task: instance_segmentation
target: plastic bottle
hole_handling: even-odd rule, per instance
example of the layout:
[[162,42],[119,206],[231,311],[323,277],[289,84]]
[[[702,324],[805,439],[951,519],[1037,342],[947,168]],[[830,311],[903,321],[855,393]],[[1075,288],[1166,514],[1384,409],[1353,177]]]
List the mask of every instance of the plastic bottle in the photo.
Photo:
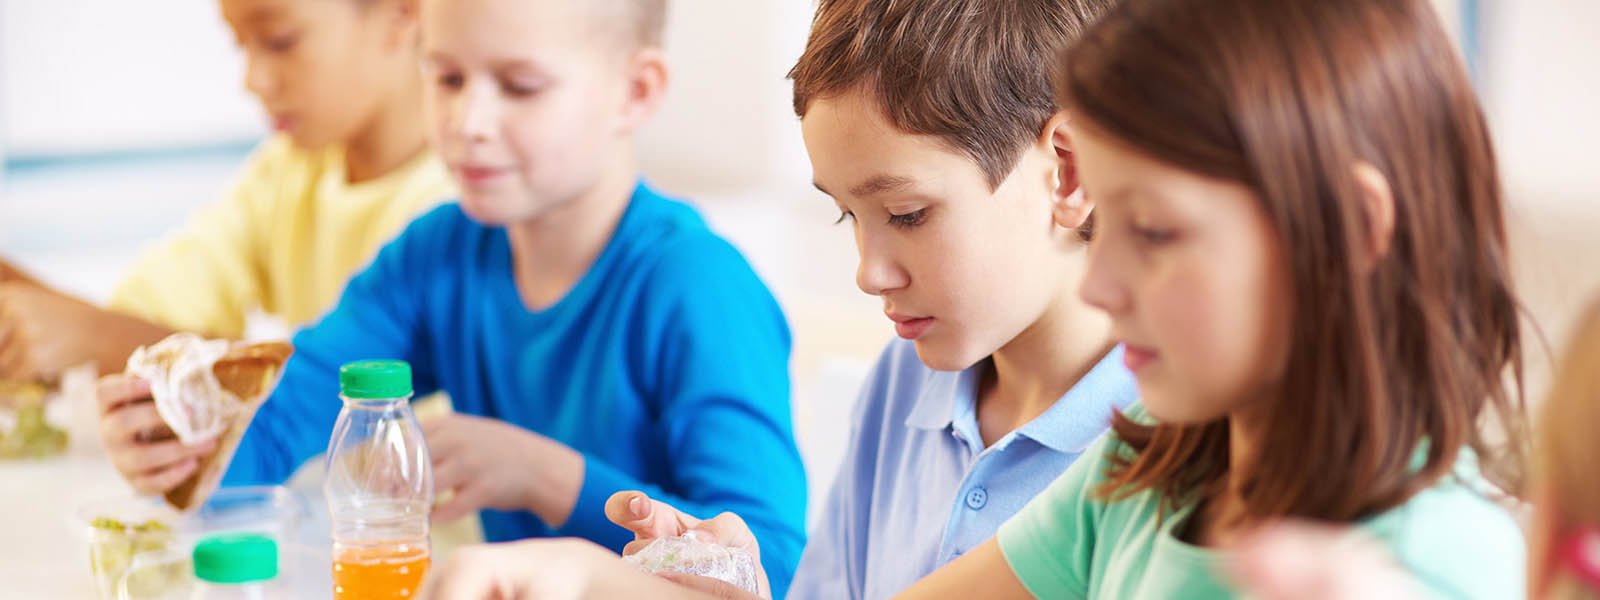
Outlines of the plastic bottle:
[[412,393],[410,365],[400,361],[359,361],[340,368],[340,395],[344,404],[330,440],[324,491],[332,521],[334,598],[366,600],[413,597],[430,563],[429,517],[433,501],[433,483],[430,459],[422,431],[408,401]]

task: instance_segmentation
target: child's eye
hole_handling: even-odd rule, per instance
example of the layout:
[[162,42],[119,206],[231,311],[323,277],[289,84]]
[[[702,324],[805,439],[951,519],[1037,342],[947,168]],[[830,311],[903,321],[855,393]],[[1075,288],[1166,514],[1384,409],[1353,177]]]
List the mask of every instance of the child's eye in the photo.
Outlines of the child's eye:
[[838,219],[833,223],[836,225],[844,223],[847,220],[854,221],[855,218],[853,212],[846,210],[842,210]]
[[1160,245],[1173,241],[1176,237],[1176,232],[1169,229],[1164,229],[1145,227],[1134,225],[1131,228],[1134,235],[1142,242],[1152,245]]
[[280,53],[287,52],[293,49],[299,40],[300,34],[297,32],[289,32],[281,34],[269,36],[264,40],[263,45],[269,52]]
[[921,209],[913,212],[900,215],[891,215],[888,220],[888,224],[895,227],[903,229],[909,229],[921,225],[926,219],[927,209]]
[[452,90],[460,90],[464,83],[464,77],[458,73],[445,73],[438,76],[438,82],[440,86]]
[[509,80],[505,80],[501,82],[502,93],[515,98],[527,98],[538,94],[544,90],[546,86],[541,82],[536,82]]

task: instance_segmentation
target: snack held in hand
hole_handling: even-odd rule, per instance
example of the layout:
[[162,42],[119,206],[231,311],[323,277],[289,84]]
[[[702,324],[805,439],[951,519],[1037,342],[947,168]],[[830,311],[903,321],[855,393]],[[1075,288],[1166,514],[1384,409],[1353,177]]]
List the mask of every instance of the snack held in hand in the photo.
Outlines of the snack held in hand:
[[740,548],[733,548],[703,541],[692,532],[688,535],[658,538],[636,554],[624,557],[624,561],[634,565],[648,573],[675,572],[718,579],[733,585],[753,594],[758,594],[755,559],[749,552]]
[[157,410],[169,428],[186,446],[217,439],[217,451],[202,459],[195,474],[165,495],[167,501],[182,511],[198,505],[218,484],[249,423],[274,386],[293,350],[287,342],[237,343],[221,340],[207,340],[193,334],[178,333],[151,346],[138,348],[130,357],[125,373],[148,381]]

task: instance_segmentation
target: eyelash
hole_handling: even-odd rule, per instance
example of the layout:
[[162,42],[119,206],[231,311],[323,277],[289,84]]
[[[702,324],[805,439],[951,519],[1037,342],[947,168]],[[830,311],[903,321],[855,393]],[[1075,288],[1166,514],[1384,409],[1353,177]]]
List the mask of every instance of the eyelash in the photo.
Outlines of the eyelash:
[[[926,220],[927,209],[922,209],[913,212],[901,215],[891,215],[888,219],[887,225],[902,229],[910,229],[923,224]],[[850,210],[841,211],[839,218],[833,223],[836,225],[843,224],[846,220],[855,221],[855,215]]]
[[1173,241],[1176,237],[1176,233],[1171,230],[1156,229],[1137,226],[1132,226],[1132,232],[1143,242],[1153,245],[1161,245]]
[[[527,98],[539,94],[544,88],[543,84],[525,85],[503,82],[500,85],[502,93],[513,98]],[[437,81],[442,87],[454,91],[460,90],[464,86],[465,77],[458,73],[443,73],[437,77]]]
[[298,31],[291,33],[269,37],[264,41],[263,45],[269,52],[278,53],[283,53],[293,49],[299,40],[300,35]]
[[889,225],[902,229],[909,229],[914,228],[924,223],[926,219],[927,208],[919,210],[901,215],[891,215],[888,220]]

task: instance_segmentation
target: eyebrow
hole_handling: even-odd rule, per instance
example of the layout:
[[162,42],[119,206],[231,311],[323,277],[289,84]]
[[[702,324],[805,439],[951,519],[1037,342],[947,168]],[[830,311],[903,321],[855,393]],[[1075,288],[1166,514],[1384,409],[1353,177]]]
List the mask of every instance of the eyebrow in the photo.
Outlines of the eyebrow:
[[280,17],[280,11],[274,7],[259,7],[246,15],[245,22],[251,24],[256,24],[273,21]]
[[[884,174],[878,174],[861,183],[849,188],[850,195],[858,197],[866,197],[898,190],[911,186],[914,182],[911,178]],[[820,183],[813,181],[813,186],[825,194],[832,196],[834,195],[823,187]]]

